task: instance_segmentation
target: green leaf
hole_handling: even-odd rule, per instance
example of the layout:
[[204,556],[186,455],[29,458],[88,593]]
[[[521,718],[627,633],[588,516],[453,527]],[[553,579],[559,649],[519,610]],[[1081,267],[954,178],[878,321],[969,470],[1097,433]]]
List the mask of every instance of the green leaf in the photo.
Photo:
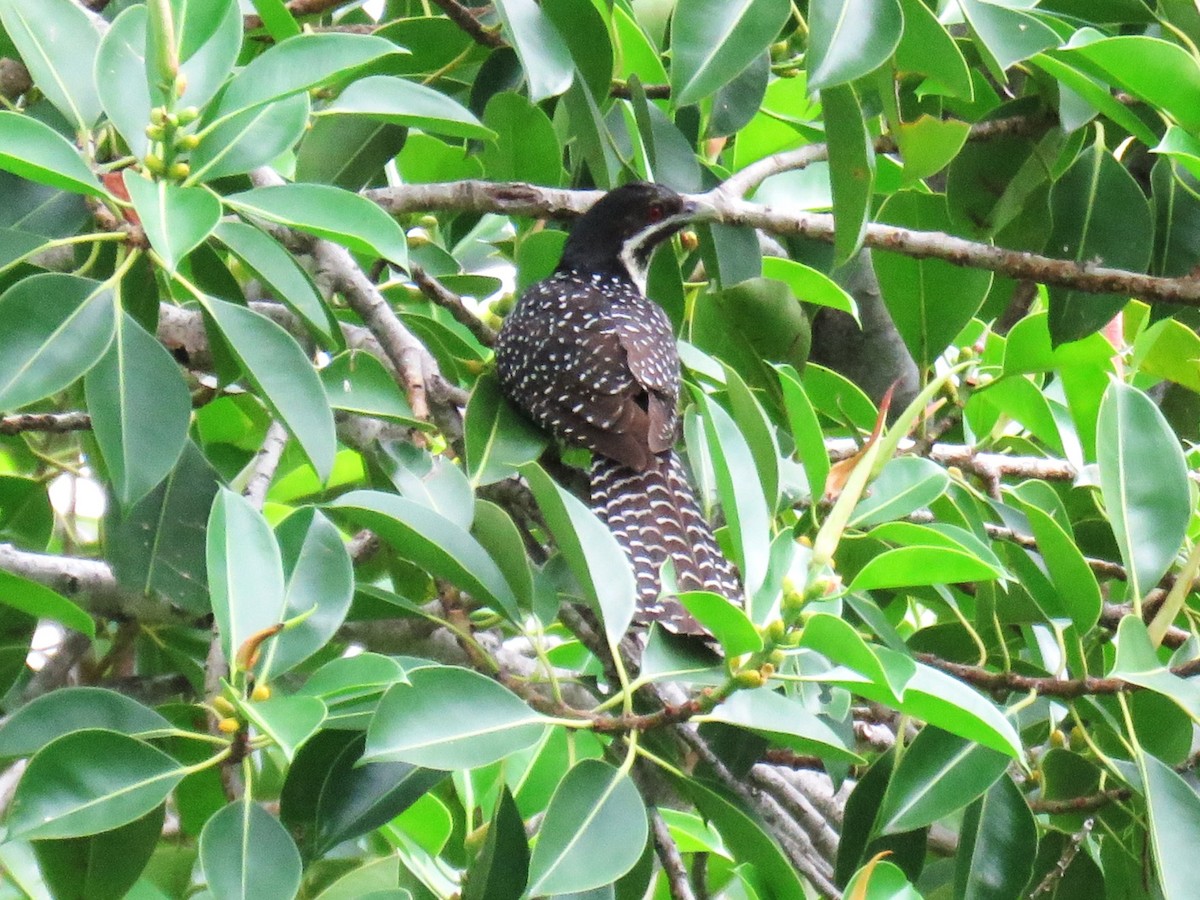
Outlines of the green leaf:
[[4,368],[0,375],[0,410],[13,410],[49,396],[69,386],[95,364],[109,347],[115,328],[115,309],[110,285],[57,272],[30,276],[18,281],[0,297],[0,359],[4,359]]
[[887,860],[872,859],[858,871],[846,886],[846,895],[861,900],[921,900],[922,895],[913,888],[904,871],[897,865]]
[[693,0],[678,5],[672,18],[671,39],[671,68],[672,102],[676,107],[692,104],[714,93],[741,72],[776,39],[790,12],[790,4],[784,0]]
[[50,504],[48,488],[38,480],[12,475],[0,475],[0,542],[10,543],[19,548],[40,552],[45,550],[53,532],[55,521],[54,512]]
[[285,184],[259,188],[226,197],[226,202],[241,213],[285,225],[341,244],[357,252],[382,257],[402,267],[407,266],[407,245],[404,233],[394,219],[372,202],[357,194],[328,185],[300,184]]
[[762,649],[763,641],[756,627],[744,611],[719,594],[707,591],[688,591],[678,594],[679,601],[705,629],[715,638],[729,658]]
[[118,828],[99,834],[59,840],[41,840],[32,843],[41,871],[56,900],[123,900],[137,881],[159,842],[165,817],[165,805],[161,804],[142,817]]
[[824,495],[826,483],[830,469],[829,457],[824,444],[824,436],[815,409],[793,367],[779,366],[778,371],[789,427],[808,480],[811,499],[816,502]]
[[570,86],[574,77],[574,67],[569,49],[552,21],[533,0],[497,0],[495,5],[507,35],[520,60],[528,82],[530,99],[535,103],[562,93]]
[[372,529],[402,557],[420,566],[436,578],[442,578],[466,590],[476,598],[515,621],[520,618],[517,601],[500,569],[479,543],[461,526],[425,505],[395,495],[377,491],[358,490],[339,497],[328,507],[340,511],[357,524]]
[[240,708],[258,731],[270,737],[289,762],[293,760],[299,747],[315,734],[327,717],[326,705],[318,698],[307,696],[283,696],[269,699],[265,701],[240,704]]
[[533,184],[556,186],[563,184],[565,177],[562,164],[562,151],[551,121],[541,109],[518,94],[502,92],[495,95],[488,101],[483,118],[484,124],[498,136],[495,142],[486,144],[479,155],[488,178],[497,181],[524,181]]
[[814,754],[822,758],[852,763],[861,762],[861,758],[846,746],[834,731],[798,701],[790,699],[768,688],[737,691],[710,713],[705,715],[704,719],[747,728],[762,734],[774,743],[790,748],[800,753]]
[[532,608],[534,603],[534,589],[533,574],[522,536],[511,516],[501,507],[477,497],[474,502],[474,513],[471,532],[495,561],[507,580],[523,609]]
[[586,759],[575,765],[564,777],[548,806],[529,865],[529,892],[534,895],[556,894],[585,891],[612,883],[634,867],[640,856],[648,834],[648,825],[644,802],[628,775],[600,760]]
[[994,580],[1003,576],[1003,571],[965,551],[943,547],[902,547],[886,551],[870,559],[854,578],[849,589],[853,592],[886,588],[901,588],[913,586]]
[[66,734],[42,748],[32,757],[14,793],[7,822],[7,839],[73,838],[107,831],[134,821],[159,806],[186,773],[174,759],[146,743],[109,730],[86,729]]
[[320,381],[304,352],[289,334],[269,319],[247,308],[209,297],[204,299],[203,306],[230,347],[242,370],[262,399],[293,435],[322,480],[329,477],[336,451],[336,437],[333,417]]
[[1200,799],[1192,787],[1179,775],[1153,756],[1139,751],[1137,759],[1142,778],[1149,821],[1151,848],[1160,887],[1166,900],[1183,900],[1193,895],[1200,869],[1193,849],[1200,829]]
[[298,94],[270,104],[241,111],[222,121],[211,130],[204,132],[201,142],[190,158],[191,173],[188,184],[244,173],[267,164],[294,146],[305,133],[309,120],[310,104],[308,94]]
[[1103,604],[1103,598],[1096,578],[1074,539],[1051,515],[1030,504],[1024,504],[1023,508],[1027,517],[1048,575],[1079,633],[1086,634],[1098,623]]
[[627,557],[611,532],[583,503],[554,482],[544,470],[534,462],[519,468],[526,479],[551,532],[570,569],[589,600],[601,616],[609,640],[615,645],[628,629],[635,611],[635,579]]
[[770,534],[770,515],[761,487],[753,480],[742,477],[743,473],[754,471],[754,459],[744,438],[727,412],[705,394],[697,390],[693,392],[702,415],[706,446],[710,454],[724,513],[729,526],[734,549],[734,556],[748,596],[753,596],[764,581],[769,560]]
[[0,0],[0,21],[29,71],[35,84],[78,132],[85,132],[93,125],[102,112],[92,68],[100,42],[100,34],[80,7],[69,0],[46,0],[32,5],[21,0]]
[[865,232],[875,181],[875,154],[865,123],[865,118],[854,88],[848,84],[825,89],[821,92],[830,162],[829,168],[835,223],[834,257],[837,264],[847,262],[860,249]]
[[724,683],[726,676],[718,657],[691,637],[671,633],[657,623],[653,623],[647,635],[645,648],[642,655],[639,680],[656,681],[677,681],[694,684],[718,685]]
[[1011,66],[1060,43],[1057,33],[1033,15],[1018,9],[1013,9],[981,0],[959,0],[960,7],[977,39],[975,44],[992,75],[999,81],[1006,82],[1005,71]]
[[928,506],[945,492],[950,482],[949,476],[942,467],[923,457],[898,457],[889,461],[871,484],[868,496],[861,500],[855,509],[848,524],[852,526],[865,527],[905,517],[917,510]]
[[812,616],[805,625],[800,646],[816,650],[833,662],[847,667],[863,675],[883,691],[890,705],[898,705],[905,694],[907,686],[917,671],[915,663],[909,658],[900,654],[879,654],[861,638],[851,625],[843,619],[826,613],[817,613]]
[[386,56],[409,52],[383,38],[371,35],[331,33],[300,34],[280,42],[255,58],[233,78],[221,98],[214,115],[214,121],[226,119],[239,111],[252,109],[346,76],[359,69]]
[[790,364],[798,370],[804,368],[811,344],[811,330],[808,318],[798,299],[801,295],[794,293],[790,282],[762,278],[749,279],[726,288],[717,295],[722,315],[722,326],[746,340],[752,356],[778,363]]
[[276,538],[281,555],[285,579],[283,620],[307,616],[274,637],[264,652],[259,677],[264,681],[288,671],[324,647],[341,626],[350,608],[354,590],[354,578],[351,560],[337,528],[319,511],[310,507],[297,510],[276,527]]
[[198,538],[205,530],[213,501],[220,486],[220,479],[197,446],[188,439],[178,463],[167,478],[132,508],[122,513],[114,503],[107,512],[105,522],[106,550],[118,581],[124,587],[153,599],[154,603],[169,603],[191,613],[202,615],[210,611],[204,541]]
[[332,408],[389,420],[416,427],[425,425],[416,418],[394,378],[375,355],[363,350],[350,350],[337,356],[318,372]]
[[1009,756],[927,725],[904,752],[889,784],[878,818],[878,832],[885,834],[903,832],[926,826],[964,807],[988,790],[1004,773],[1010,761]]
[[1186,464],[1177,438],[1157,405],[1138,389],[1114,380],[1104,394],[1097,422],[1097,452],[1102,496],[1128,576],[1128,588],[1135,601],[1145,597],[1171,565],[1182,544],[1191,512]]
[[[177,98],[178,107],[194,106],[203,109],[225,83],[237,60],[242,47],[242,16],[238,0],[208,0],[202,4],[186,0],[169,0],[173,8],[181,74],[187,85],[183,95]],[[168,101],[167,90],[156,78],[150,77],[154,105],[162,105]],[[153,44],[146,44],[148,72],[157,66]]]
[[226,659],[233,665],[239,648],[253,635],[282,621],[284,609],[285,586],[280,552],[270,528],[261,514],[241,495],[222,487],[213,505],[208,524],[207,549],[207,568],[213,611]]
[[114,340],[106,353],[85,377],[87,404],[96,438],[118,502],[126,509],[139,502],[175,468],[186,443],[191,414],[191,398],[178,366],[170,354],[127,313],[123,312],[117,321]]
[[[1158,137],[1153,129],[1134,112],[1114,97],[1108,89],[1088,75],[1064,61],[1060,53],[1039,53],[1032,58],[1033,63],[1059,81],[1062,86],[1080,96],[1089,107],[1102,114],[1132,134],[1149,147],[1153,147],[1158,141]],[[1063,91],[1060,86],[1060,105]],[[1173,126],[1168,126],[1169,133]]]
[[255,9],[258,13],[263,25],[274,41],[279,42],[302,33],[300,26],[282,0],[251,0]]
[[[406,674],[399,664],[390,658],[367,652],[357,656],[336,658],[322,666],[297,693],[307,696],[315,696],[322,700],[328,711],[326,725],[330,728],[365,728],[374,712],[383,693],[395,683],[408,680]],[[365,596],[375,596],[368,587],[362,590]]]
[[[923,259],[873,249],[871,255],[883,300],[914,361],[923,371],[928,370],[980,308],[992,283],[992,274],[986,271],[966,269],[941,260]],[[944,196],[905,191],[894,194],[883,204],[877,216],[878,221],[904,228],[927,231],[956,231],[951,221]]]
[[399,761],[434,769],[467,769],[487,765],[536,743],[542,737],[548,721],[500,684],[471,670],[447,666],[433,666],[409,672],[409,684],[396,684],[386,692],[368,729],[364,762]]
[[0,167],[21,177],[64,190],[99,197],[105,196],[105,192],[96,179],[93,172],[74,146],[53,129],[33,117],[14,112],[0,111]]
[[165,718],[134,700],[110,690],[92,687],[64,687],[38,697],[11,713],[0,726],[0,759],[12,759],[30,756],[62,735],[85,729],[102,729],[132,736],[169,728],[170,724]]
[[223,221],[215,228],[215,236],[262,281],[272,290],[273,295],[296,313],[315,336],[327,347],[339,347],[343,345],[341,333],[312,281],[287,250],[262,230],[241,222]]
[[114,21],[101,40],[95,63],[95,83],[104,112],[135,156],[144,157],[151,147],[145,130],[150,121],[150,110],[153,104],[146,76],[147,6],[132,6],[125,9]]
[[927,77],[926,85],[936,87],[940,93],[966,100],[972,99],[974,91],[969,68],[961,50],[939,21],[936,14],[920,0],[900,0],[904,21],[903,33],[895,53],[896,67],[900,73],[916,72]]
[[1122,619],[1117,632],[1117,653],[1109,677],[1118,678],[1164,696],[1174,703],[1195,721],[1200,722],[1200,686],[1190,679],[1181,678],[1173,673],[1159,660],[1145,624],[1137,616],[1127,616]]
[[955,877],[955,896],[970,900],[1008,900],[1022,895],[1032,876],[1037,855],[1037,826],[1025,798],[1010,776],[1005,774],[965,813],[961,830]]
[[816,0],[811,4],[809,20],[810,36],[809,53],[806,61],[809,91],[821,90],[855,80],[878,68],[896,49],[901,39],[904,21],[899,0]]
[[422,768],[399,762],[373,762],[359,765],[366,737],[360,732],[329,730],[318,733],[301,747],[289,769],[281,794],[280,818],[292,832],[303,836],[301,845],[306,857],[320,857],[341,843],[368,833],[390,821],[414,803],[446,777],[443,771]]
[[838,284],[822,272],[788,258],[770,256],[763,259],[762,268],[763,278],[785,282],[796,298],[800,298],[806,303],[811,303],[840,310],[849,314],[858,322],[859,318],[858,306],[854,298]]
[[30,581],[0,569],[0,604],[19,610],[35,617],[52,619],[68,627],[91,637],[95,636],[95,623],[90,614],[55,591],[36,582]]
[[467,109],[446,95],[425,85],[390,76],[372,76],[355,81],[331,105],[320,111],[318,115],[353,115],[364,116],[398,125],[417,127],[427,132],[481,140],[494,140],[497,136],[492,130],[486,127]]
[[291,837],[275,817],[248,799],[227,805],[209,819],[200,836],[199,848],[200,862],[211,894],[224,900],[293,900],[300,886],[302,865],[299,853]]
[[501,791],[483,848],[468,870],[462,900],[521,900],[528,879],[529,849],[522,818],[509,789],[505,786]]
[[[1153,222],[1146,198],[1130,173],[1097,141],[1091,153],[1084,152],[1054,186],[1051,192],[1051,209],[1054,225],[1049,244],[1054,255],[1077,262],[1144,272],[1151,261]],[[1085,337],[1103,327],[1127,302],[1129,296],[1121,294],[1092,294],[1060,287],[1050,287],[1050,332],[1055,345]]]
[[514,475],[522,464],[536,461],[549,443],[546,435],[510,405],[500,393],[497,380],[490,377],[481,377],[477,382],[467,406],[464,428],[464,440],[466,455],[466,468],[472,483],[476,487],[493,483]]

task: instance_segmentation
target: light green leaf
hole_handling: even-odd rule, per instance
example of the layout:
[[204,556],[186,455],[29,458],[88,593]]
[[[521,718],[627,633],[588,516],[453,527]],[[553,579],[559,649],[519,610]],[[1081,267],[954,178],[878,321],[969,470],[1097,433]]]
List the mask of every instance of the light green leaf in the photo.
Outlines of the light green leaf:
[[178,366],[163,346],[124,311],[118,319],[113,343],[85,378],[87,404],[96,438],[118,502],[127,509],[141,500],[175,468],[186,442],[191,415],[191,397]]
[[271,738],[290,763],[294,760],[298,748],[315,733],[328,716],[325,704],[315,697],[303,696],[284,696],[260,702],[242,704],[241,708],[247,718],[257,729]]
[[416,127],[431,133],[483,140],[494,140],[498,135],[485,126],[467,109],[446,95],[425,85],[390,76],[372,76],[355,81],[331,105],[320,111],[317,115],[359,115],[404,126]]
[[1191,514],[1187,470],[1179,441],[1157,405],[1138,389],[1114,380],[1103,396],[1097,421],[1097,452],[1102,496],[1128,576],[1129,592],[1136,602],[1145,597],[1171,565],[1182,544]]
[[289,334],[269,319],[247,308],[213,298],[204,298],[203,306],[231,348],[243,372],[275,415],[282,420],[297,441],[322,481],[330,475],[336,451],[336,438],[333,417],[320,381],[303,351]]
[[862,761],[830,727],[800,703],[769,688],[737,691],[703,718],[753,730],[769,738],[773,743],[788,747],[800,753],[813,754],[825,759],[853,763]]
[[395,380],[378,358],[363,350],[350,350],[337,356],[318,372],[332,408],[390,420],[415,427],[423,427],[427,424],[417,419]]
[[270,104],[241,111],[222,121],[204,134],[200,144],[190,157],[191,174],[186,183],[190,184],[248,172],[271,161],[294,146],[305,133],[309,121],[310,103],[308,95],[301,93]]
[[909,658],[900,654],[877,655],[876,650],[866,643],[850,624],[843,619],[826,613],[817,613],[811,617],[805,625],[800,646],[816,650],[832,662],[845,666],[863,675],[883,691],[890,705],[898,705],[904,696],[908,684],[916,673],[916,664]]
[[828,454],[824,444],[824,436],[815,410],[794,368],[787,366],[778,366],[777,370],[789,427],[808,480],[811,499],[818,502],[824,494],[830,467]]
[[44,273],[19,280],[0,297],[0,359],[5,360],[0,376],[0,410],[14,410],[63,390],[90,369],[108,348],[115,330],[115,310],[112,291],[108,284],[61,273]]
[[86,162],[73,145],[53,129],[31,116],[14,112],[0,111],[0,167],[21,177],[64,190],[100,197],[105,196],[105,192]]
[[186,774],[173,758],[142,741],[109,730],[87,729],[69,733],[49,743],[32,757],[14,793],[7,822],[7,839],[71,838],[107,831],[138,819],[161,803]]
[[435,769],[466,769],[487,765],[539,741],[546,727],[546,720],[500,684],[471,670],[447,666],[433,666],[409,672],[409,683],[393,685],[384,696],[368,730],[364,761],[400,761]]
[[525,72],[530,99],[535,103],[562,93],[571,85],[575,72],[570,52],[561,34],[534,0],[496,0],[496,9]]
[[47,618],[91,637],[95,636],[95,624],[90,614],[55,591],[36,582],[30,581],[0,569],[0,604],[16,609],[38,618]]
[[835,222],[835,261],[840,264],[849,260],[860,249],[865,233],[871,198],[874,190],[876,167],[874,149],[865,125],[865,118],[855,91],[851,85],[841,85],[821,91],[830,161],[829,169]]
[[905,751],[892,777],[878,815],[878,831],[883,834],[900,833],[928,825],[964,807],[985,792],[1002,776],[1011,760],[1004,754],[927,725]]
[[150,121],[150,110],[153,105],[146,77],[147,6],[129,6],[115,19],[100,43],[95,66],[95,81],[104,112],[135,156],[144,157],[148,151],[150,143],[145,130]]
[[1057,33],[1034,16],[1026,12],[982,0],[959,0],[960,7],[977,39],[975,44],[993,76],[999,81],[1006,82],[1005,71],[1012,65],[1060,43]]
[[474,486],[487,485],[511,476],[524,464],[538,460],[549,439],[525,417],[516,411],[501,395],[495,378],[482,377],[477,382],[467,406],[464,429],[467,470]]
[[762,649],[763,645],[762,637],[746,613],[723,596],[709,591],[686,591],[678,595],[679,601],[705,629],[715,638],[729,658]]
[[1200,868],[1195,851],[1196,841],[1200,836],[1200,800],[1195,791],[1182,777],[1156,758],[1144,752],[1139,752],[1137,759],[1142,778],[1149,821],[1149,833],[1156,872],[1165,900],[1186,900],[1194,895]]
[[488,178],[498,181],[524,181],[534,184],[557,186],[563,183],[565,178],[562,162],[562,151],[552,123],[546,113],[523,96],[508,91],[494,94],[488,102],[484,112],[484,124],[498,135],[497,140],[484,146],[479,156]]
[[788,0],[692,0],[676,6],[671,29],[671,67],[672,103],[678,107],[692,104],[714,93],[741,72],[775,40],[790,12]]
[[1173,673],[1159,660],[1145,624],[1137,616],[1127,616],[1122,619],[1117,632],[1117,653],[1109,677],[1123,680],[1162,695],[1174,703],[1196,722],[1200,722],[1200,685],[1193,680],[1181,678]]
[[354,193],[328,185],[302,184],[286,184],[259,188],[226,197],[226,202],[242,214],[255,216],[328,239],[361,253],[380,256],[402,267],[407,265],[407,245],[404,233],[394,219],[372,202]]
[[803,301],[840,310],[849,314],[858,322],[859,316],[857,304],[854,298],[832,279],[817,270],[788,258],[771,256],[763,258],[762,271],[763,277],[785,282],[791,289],[794,295]]
[[92,68],[100,42],[100,34],[83,10],[70,0],[40,0],[36,4],[21,0],[0,0],[0,21],[29,71],[34,82],[46,97],[79,132],[88,131],[102,112]]
[[533,896],[586,891],[612,883],[633,868],[640,857],[649,832],[644,802],[628,775],[600,760],[586,759],[575,765],[563,778],[549,804],[529,864],[529,891]]
[[921,0],[900,0],[904,21],[903,33],[895,54],[895,64],[900,73],[915,72],[922,74],[942,93],[965,100],[972,99],[974,91],[970,71],[962,52],[938,20],[937,15]]
[[169,272],[173,272],[185,256],[208,236],[221,220],[221,205],[219,199],[209,191],[201,188],[186,188],[163,180],[151,181],[128,169],[124,172],[124,182],[137,213],[152,247],[164,261]]
[[1102,594],[1096,578],[1074,539],[1052,516],[1031,504],[1022,506],[1027,517],[1048,575],[1079,633],[1086,634],[1097,624],[1103,605]]
[[961,550],[943,547],[901,547],[886,551],[870,559],[854,578],[849,589],[853,592],[886,588],[902,588],[911,586],[994,580],[1003,576],[1002,571],[969,553]]
[[501,570],[478,542],[460,526],[427,506],[395,495],[376,491],[359,490],[339,497],[328,508],[339,510],[358,524],[371,528],[404,558],[416,563],[435,577],[452,582],[513,620],[519,619],[518,603]]
[[300,855],[292,838],[275,817],[248,799],[226,805],[209,819],[200,835],[199,848],[200,862],[212,896],[224,900],[293,900],[300,886],[302,867]]
[[945,492],[951,481],[944,468],[925,458],[908,456],[895,458],[886,463],[879,475],[870,485],[868,496],[861,500],[855,509],[848,524],[852,526],[865,527],[904,517],[932,503]]
[[247,639],[281,621],[284,609],[285,585],[279,549],[269,526],[261,514],[241,495],[222,487],[213,505],[208,525],[207,552],[207,568],[213,611],[226,659],[233,665],[239,649]]
[[171,724],[158,713],[130,698],[110,690],[93,687],[63,687],[38,697],[8,715],[0,727],[0,759],[12,759],[31,756],[55,739],[72,732],[91,728],[102,729],[132,736],[169,728]]
[[806,60],[809,91],[821,90],[855,80],[876,69],[891,56],[900,42],[904,21],[899,0],[815,0],[811,3],[809,18],[810,37],[809,54]]

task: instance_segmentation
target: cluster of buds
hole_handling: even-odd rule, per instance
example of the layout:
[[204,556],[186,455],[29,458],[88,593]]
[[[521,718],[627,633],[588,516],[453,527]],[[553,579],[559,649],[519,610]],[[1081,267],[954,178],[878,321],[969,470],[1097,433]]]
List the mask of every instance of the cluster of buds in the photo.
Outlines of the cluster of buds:
[[188,107],[178,112],[172,112],[166,107],[157,107],[151,110],[151,121],[144,132],[153,143],[151,150],[143,159],[146,170],[158,177],[165,177],[175,181],[183,181],[190,173],[190,167],[186,162],[176,159],[179,155],[195,149],[199,143],[199,137],[193,133],[185,133],[185,129],[196,121],[200,114],[196,107]]

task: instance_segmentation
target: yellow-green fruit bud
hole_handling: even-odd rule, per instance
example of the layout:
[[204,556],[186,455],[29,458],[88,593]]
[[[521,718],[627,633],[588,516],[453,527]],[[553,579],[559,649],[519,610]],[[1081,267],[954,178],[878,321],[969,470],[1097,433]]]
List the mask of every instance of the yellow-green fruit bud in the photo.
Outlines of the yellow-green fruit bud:
[[756,670],[741,670],[734,675],[734,681],[739,687],[746,688],[754,688],[761,687],[764,682],[762,674]]
[[1086,731],[1080,725],[1076,724],[1072,728],[1070,732],[1070,744],[1074,746],[1082,746],[1086,745],[1087,741]]
[[681,245],[685,252],[694,252],[699,246],[699,240],[695,232],[689,229],[681,232],[680,237]]
[[1056,748],[1062,748],[1068,745],[1068,739],[1066,734],[1061,729],[1055,728],[1050,733],[1049,739],[1052,746]]
[[427,234],[423,231],[415,229],[407,234],[409,247],[421,247],[429,244],[430,240]]
[[184,125],[189,124],[197,120],[200,114],[198,108],[194,106],[189,106],[178,112],[178,119],[180,123]]
[[224,715],[228,716],[236,712],[236,707],[225,697],[219,695],[213,698],[212,704],[215,709]]
[[150,112],[150,119],[153,124],[158,125],[162,125],[165,120],[166,113],[164,107],[155,107]]
[[782,620],[776,619],[769,623],[766,630],[766,635],[769,640],[774,643],[779,643],[783,641],[786,635],[786,627]]
[[167,113],[165,119],[167,125],[173,128],[177,127],[180,124],[178,115],[174,113]]
[[778,61],[786,57],[789,51],[789,45],[788,41],[779,41],[770,45],[770,53],[772,60]]
[[433,229],[438,227],[439,223],[436,217],[432,215],[423,215],[418,220],[419,226],[426,229]]
[[220,720],[217,724],[218,729],[222,732],[228,734],[233,734],[240,730],[241,725],[237,719],[231,717],[227,717]]
[[1038,769],[1033,769],[1028,776],[1028,780],[1030,783],[1037,784],[1041,783],[1042,779],[1042,772]]
[[165,131],[161,126],[152,124],[146,127],[145,133],[148,138],[153,141],[162,141],[165,137]]
[[181,150],[188,151],[195,149],[200,143],[199,135],[191,134],[180,136],[176,144]]
[[190,166],[184,162],[175,162],[170,168],[170,174],[171,179],[182,180],[186,178],[190,175]]
[[156,175],[162,175],[165,171],[165,166],[161,157],[154,153],[148,153],[144,159],[144,164],[147,170]]
[[769,655],[769,664],[771,665],[777,670],[783,665],[786,660],[786,655],[782,650],[776,649]]
[[272,693],[268,685],[263,684],[259,684],[254,687],[250,697],[255,701],[261,702],[270,699]]
[[760,668],[759,673],[763,681],[770,679],[775,674],[776,668],[771,662],[766,662]]

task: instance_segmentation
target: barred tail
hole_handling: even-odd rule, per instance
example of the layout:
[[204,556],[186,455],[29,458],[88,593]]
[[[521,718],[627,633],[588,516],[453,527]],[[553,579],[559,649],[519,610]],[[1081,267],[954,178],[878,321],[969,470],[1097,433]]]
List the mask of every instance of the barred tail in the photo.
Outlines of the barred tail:
[[668,628],[679,633],[704,634],[703,628],[673,599],[660,599],[660,569],[667,558],[672,561],[679,590],[709,590],[741,605],[742,588],[734,565],[723,555],[701,511],[680,457],[672,450],[656,457],[656,463],[642,473],[596,453],[591,470],[591,501],[593,509],[608,526],[631,561],[637,581],[639,622],[661,621]]

